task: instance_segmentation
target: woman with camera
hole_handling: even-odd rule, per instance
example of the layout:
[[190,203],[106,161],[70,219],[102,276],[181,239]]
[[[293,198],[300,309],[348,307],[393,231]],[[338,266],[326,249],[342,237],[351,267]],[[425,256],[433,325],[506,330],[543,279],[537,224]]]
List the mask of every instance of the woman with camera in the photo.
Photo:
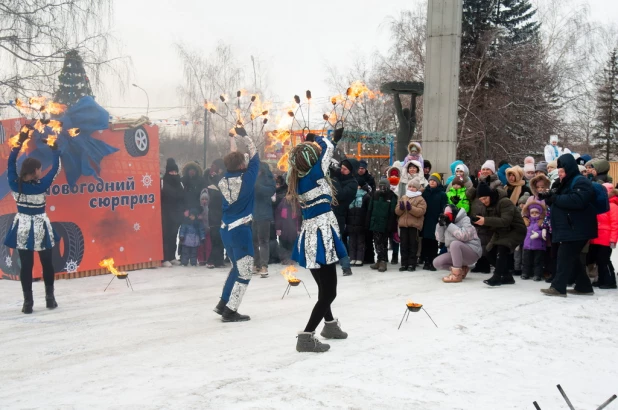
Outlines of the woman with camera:
[[482,255],[482,251],[481,242],[477,234],[476,230],[472,225],[469,217],[464,209],[459,209],[454,205],[447,205],[443,213],[439,217],[438,226],[436,226],[436,239],[440,242],[445,243],[448,249],[447,253],[440,255],[434,259],[433,264],[437,270],[450,270],[450,274],[442,279],[444,283],[457,283],[462,281],[466,276],[469,270],[469,266],[475,264]]

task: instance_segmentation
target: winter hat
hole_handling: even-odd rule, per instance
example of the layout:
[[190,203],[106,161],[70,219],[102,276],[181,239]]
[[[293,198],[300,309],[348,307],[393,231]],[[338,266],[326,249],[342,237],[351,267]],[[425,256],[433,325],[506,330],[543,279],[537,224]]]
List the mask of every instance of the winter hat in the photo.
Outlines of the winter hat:
[[442,185],[440,184],[442,183],[440,175],[437,173],[432,173],[429,178],[429,181],[433,181],[432,180],[436,181],[438,185]]
[[547,174],[547,162],[543,161],[541,161],[537,163],[535,169],[536,172],[542,172],[545,174]]
[[428,160],[424,160],[424,168],[429,168],[430,172],[432,168],[432,165],[430,161]]
[[551,135],[550,138],[550,144],[555,141],[556,142],[558,142],[558,136],[556,135]]
[[592,160],[592,158],[591,156],[587,154],[582,154],[577,160],[578,165],[585,165],[588,161]]
[[351,173],[355,172],[354,171],[354,170],[351,163],[348,159],[345,159],[341,161],[341,166],[345,166],[350,172]]
[[412,160],[407,164],[406,168],[406,172],[410,172],[409,171],[410,166],[415,166],[417,169],[417,173],[420,173],[423,169],[420,162],[416,160]]
[[586,167],[582,165],[578,165],[578,168],[580,175],[581,173],[586,171]]
[[477,191],[477,198],[491,196],[491,188],[485,182],[481,182],[478,184]]
[[443,214],[452,222],[453,222],[457,215],[459,211],[459,210],[455,205],[451,204],[450,204],[445,207]]
[[368,165],[367,161],[365,160],[360,160],[359,163],[359,168],[362,168],[367,169]]
[[527,207],[529,212],[530,211],[533,209],[537,209],[541,215],[544,211],[543,205],[541,203],[535,202],[531,202]]
[[172,171],[176,171],[177,173],[179,170],[179,169],[174,159],[172,158],[168,158],[167,161],[166,166],[166,170],[165,172],[166,174]]
[[495,175],[496,171],[495,162],[492,160],[488,160],[482,165],[481,169],[490,169]]
[[462,164],[457,165],[455,169],[455,172],[459,171],[463,171],[465,177],[468,177],[469,175],[469,170],[467,166],[466,165],[462,163]]
[[608,193],[608,195],[610,195],[614,189],[613,185],[610,183],[602,183],[603,187],[605,187]]
[[553,168],[554,170],[557,169],[557,160],[554,160],[552,161],[547,164],[547,168]]
[[389,181],[385,178],[381,178],[379,182],[379,187],[389,187]]
[[610,164],[607,160],[603,159],[595,159],[597,160],[593,160],[593,166],[594,168],[597,172],[597,174],[605,174],[609,172],[610,168]]
[[518,201],[518,204],[521,205],[526,204],[527,200],[530,198],[530,194],[527,192],[525,192],[520,198]]
[[535,172],[535,162],[533,157],[529,156],[527,157],[526,157],[524,161],[524,165],[523,169],[524,173],[531,172]]
[[206,188],[202,190],[200,196],[200,200],[207,199],[209,199],[208,189]]
[[407,183],[407,188],[413,187],[417,189],[418,190],[420,190],[421,186],[419,181],[417,180],[419,179],[413,179]]
[[458,176],[452,180],[451,185],[460,185],[458,186],[463,187],[465,186],[464,183],[463,178],[462,178]]

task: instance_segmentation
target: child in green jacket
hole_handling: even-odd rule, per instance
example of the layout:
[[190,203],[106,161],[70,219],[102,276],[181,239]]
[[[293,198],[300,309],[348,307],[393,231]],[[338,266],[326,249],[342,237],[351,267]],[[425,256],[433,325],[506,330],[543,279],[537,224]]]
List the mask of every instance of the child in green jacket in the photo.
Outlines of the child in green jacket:
[[464,180],[458,176],[452,180],[451,189],[447,193],[448,204],[454,205],[459,209],[464,209],[468,214],[470,210],[470,202],[466,194],[466,188],[463,181]]

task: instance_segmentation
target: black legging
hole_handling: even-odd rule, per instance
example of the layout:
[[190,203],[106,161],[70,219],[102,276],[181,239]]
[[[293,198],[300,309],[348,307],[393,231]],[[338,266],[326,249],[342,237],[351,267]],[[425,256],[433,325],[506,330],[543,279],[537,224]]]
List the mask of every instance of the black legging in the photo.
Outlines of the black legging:
[[332,264],[328,265],[325,265],[318,269],[311,269],[311,272],[318,286],[319,291],[318,298],[304,332],[314,332],[322,320],[330,321],[334,320],[331,309],[331,303],[335,300],[336,296],[337,283],[336,264]]
[[[23,292],[28,294],[32,292],[32,274],[34,263],[34,251],[18,249],[21,264],[20,279]],[[48,249],[38,252],[41,264],[43,268],[43,274],[44,282],[46,287],[52,287],[54,284],[54,270],[52,262],[52,249]]]

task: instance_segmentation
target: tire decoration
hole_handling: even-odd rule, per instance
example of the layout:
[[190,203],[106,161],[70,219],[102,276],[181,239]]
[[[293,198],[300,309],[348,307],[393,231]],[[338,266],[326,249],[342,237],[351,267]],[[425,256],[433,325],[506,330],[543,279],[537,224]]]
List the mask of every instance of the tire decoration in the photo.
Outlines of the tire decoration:
[[53,257],[52,261],[55,273],[66,272],[67,262],[72,261],[77,265],[81,264],[84,254],[85,247],[84,238],[81,230],[77,224],[70,222],[52,222],[52,227],[61,238],[52,251]]
[[20,268],[21,266],[18,253],[17,251],[4,245],[4,239],[11,228],[16,214],[8,214],[0,216],[0,240],[2,241],[0,244],[0,268],[2,272],[2,279],[19,280]]
[[143,126],[141,126],[136,128],[127,130],[125,131],[124,140],[125,146],[129,155],[133,157],[138,157],[145,156],[149,152],[150,146],[150,142],[148,134]]

